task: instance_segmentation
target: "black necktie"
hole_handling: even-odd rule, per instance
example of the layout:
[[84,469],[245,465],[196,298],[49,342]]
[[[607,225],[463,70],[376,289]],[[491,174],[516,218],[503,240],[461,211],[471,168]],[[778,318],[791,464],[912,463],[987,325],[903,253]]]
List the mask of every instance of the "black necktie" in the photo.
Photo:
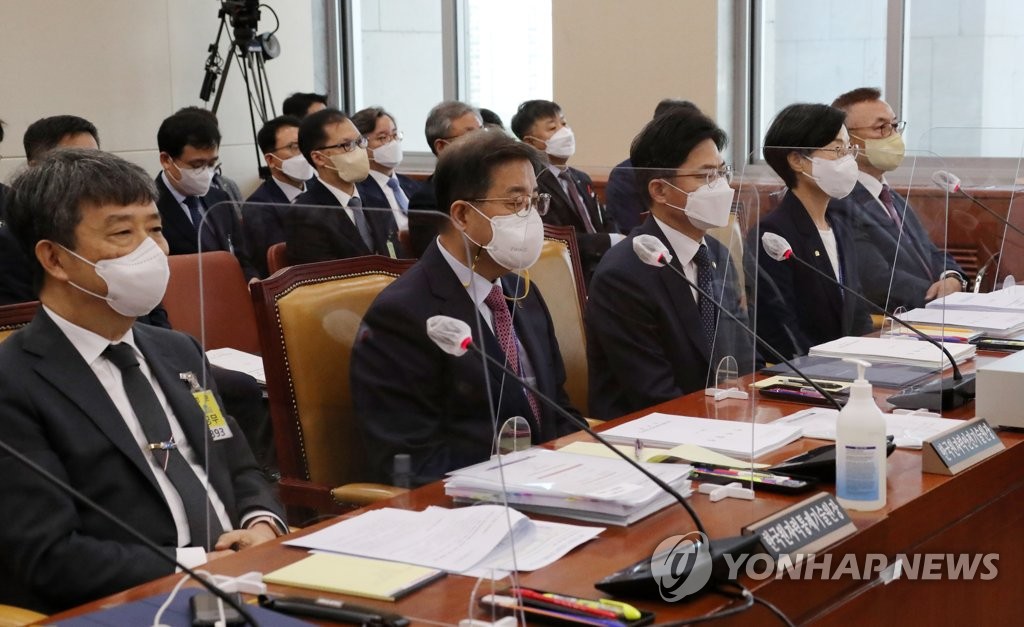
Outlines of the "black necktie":
[[375,252],[372,238],[370,228],[363,209],[361,199],[354,196],[349,199],[348,206],[353,211],[353,219],[362,240],[371,253]]
[[196,232],[200,235],[200,248],[199,252],[205,252],[219,249],[212,232],[212,225],[204,223],[204,214],[202,200],[196,196],[186,196],[185,203],[188,208],[191,219]]
[[224,531],[201,482],[176,446],[166,447],[156,445],[171,442],[172,435],[167,416],[156,395],[150,382],[140,369],[133,347],[126,343],[110,344],[102,354],[118,367],[122,374],[123,385],[130,403],[139,421],[149,445],[158,464],[163,461],[166,474],[183,502],[191,538],[190,546],[203,546],[208,552]]
[[[697,282],[699,289],[708,294],[712,294],[712,284],[713,280],[711,259],[706,244],[701,243],[694,259],[697,269]],[[716,319],[714,304],[706,297],[699,295],[698,305],[703,327],[708,339],[709,343],[713,343],[715,335]]]

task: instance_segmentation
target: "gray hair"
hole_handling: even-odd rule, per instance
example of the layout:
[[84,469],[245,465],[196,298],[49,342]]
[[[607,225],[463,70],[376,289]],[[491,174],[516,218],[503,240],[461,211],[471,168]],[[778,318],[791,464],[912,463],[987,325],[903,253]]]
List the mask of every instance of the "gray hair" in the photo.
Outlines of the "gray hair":
[[482,126],[482,119],[479,112],[475,107],[459,101],[444,101],[433,107],[428,115],[425,126],[425,134],[427,142],[432,152],[437,155],[434,145],[436,139],[449,139],[452,129],[452,121],[469,113],[474,114]]
[[35,245],[42,240],[50,240],[73,250],[75,246],[75,230],[81,219],[82,207],[110,205],[124,206],[157,202],[157,191],[154,182],[142,168],[115,155],[97,150],[75,149],[58,149],[47,153],[42,159],[19,174],[11,185],[5,210],[7,222],[20,245],[34,265],[38,280],[42,271],[35,256]]

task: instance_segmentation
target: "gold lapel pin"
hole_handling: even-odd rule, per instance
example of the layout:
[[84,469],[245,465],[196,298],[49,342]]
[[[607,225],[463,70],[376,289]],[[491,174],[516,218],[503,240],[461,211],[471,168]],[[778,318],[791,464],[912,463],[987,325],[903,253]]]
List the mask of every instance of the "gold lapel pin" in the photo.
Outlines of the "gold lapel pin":
[[815,250],[814,253],[815,256],[818,257],[820,256],[820,252],[817,250]]

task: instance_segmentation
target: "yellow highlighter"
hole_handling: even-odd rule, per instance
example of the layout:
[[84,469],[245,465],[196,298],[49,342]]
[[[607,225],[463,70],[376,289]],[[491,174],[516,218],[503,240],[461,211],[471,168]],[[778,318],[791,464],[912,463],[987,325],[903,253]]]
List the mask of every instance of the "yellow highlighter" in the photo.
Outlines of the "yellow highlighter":
[[599,604],[622,614],[622,616],[628,620],[636,620],[641,618],[641,612],[631,605],[613,600],[607,599],[600,599]]

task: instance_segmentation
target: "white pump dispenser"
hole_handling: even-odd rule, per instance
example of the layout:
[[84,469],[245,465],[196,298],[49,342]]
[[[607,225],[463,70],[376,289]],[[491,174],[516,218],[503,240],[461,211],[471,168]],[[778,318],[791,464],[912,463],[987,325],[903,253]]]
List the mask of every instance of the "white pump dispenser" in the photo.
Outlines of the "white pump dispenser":
[[836,427],[836,493],[838,502],[847,510],[874,511],[883,508],[886,503],[886,425],[884,417],[874,401],[871,384],[865,379],[864,371],[872,364],[859,359],[847,358],[843,360],[858,365],[858,377],[852,385],[849,400],[839,414]]

